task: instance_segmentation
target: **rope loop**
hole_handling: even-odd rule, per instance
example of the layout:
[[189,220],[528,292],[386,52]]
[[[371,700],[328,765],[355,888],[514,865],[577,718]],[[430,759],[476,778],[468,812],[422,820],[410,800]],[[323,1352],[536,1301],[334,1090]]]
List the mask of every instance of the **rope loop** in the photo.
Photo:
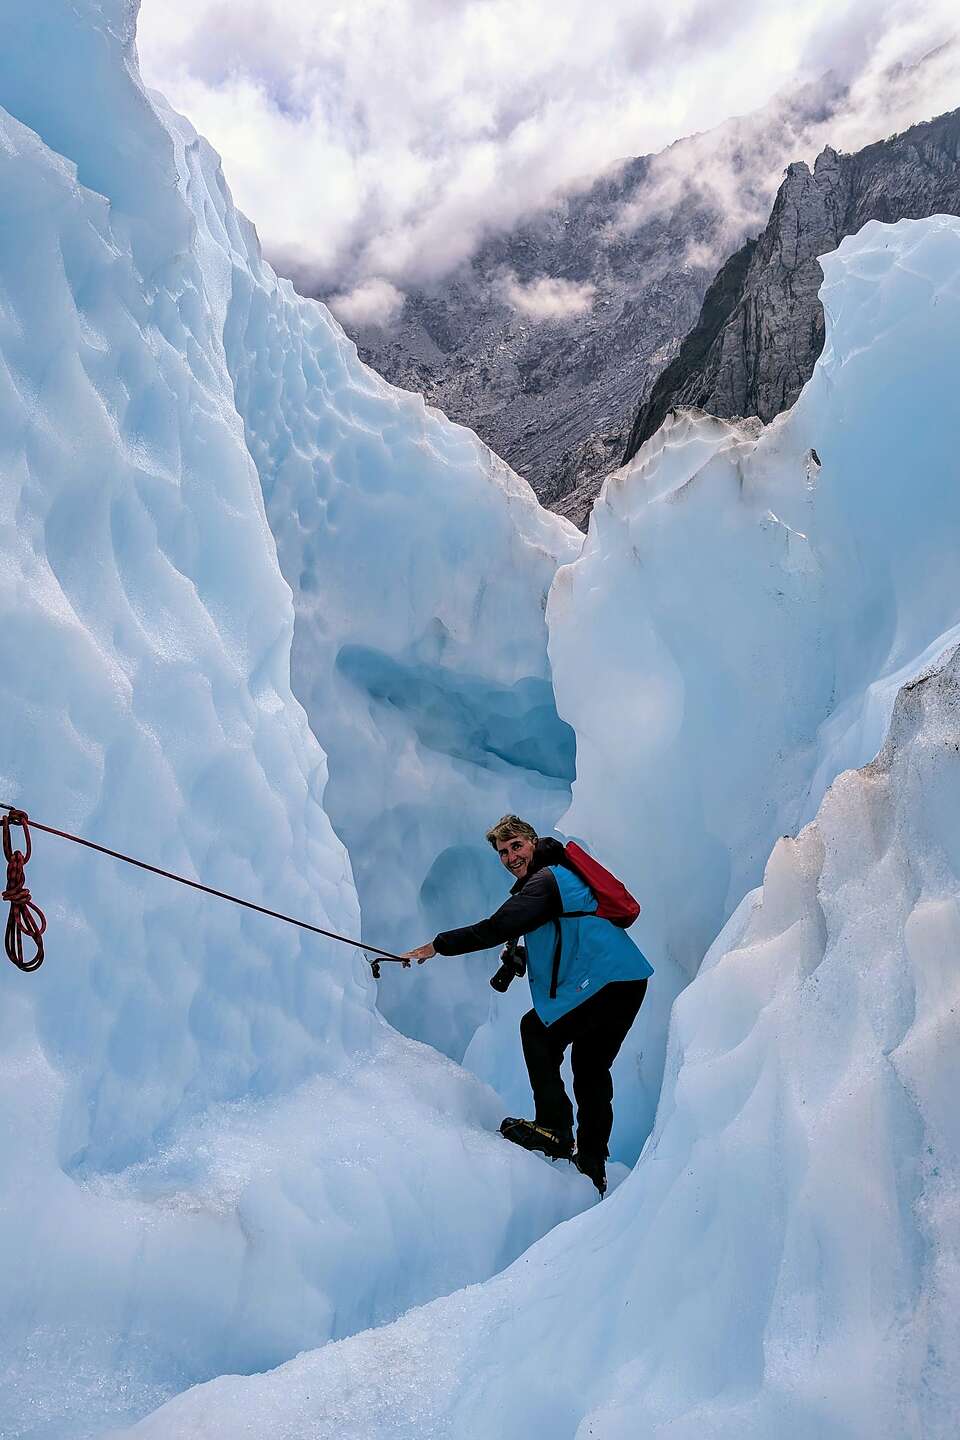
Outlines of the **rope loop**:
[[8,814],[0,819],[2,827],[2,840],[4,856],[9,863],[17,852],[12,851],[10,835],[10,825],[20,825],[24,832],[24,840],[26,847],[26,853],[21,855],[22,864],[25,865],[31,857],[32,847],[26,812],[11,808]]
[[[7,885],[0,898],[11,905],[5,932],[5,947],[8,958],[20,970],[29,973],[39,968],[44,958],[42,936],[46,927],[46,920],[42,911],[32,902],[31,895],[25,884],[25,867],[30,858],[32,850],[27,813],[12,809],[1,818],[3,855],[7,862]],[[10,832],[11,825],[19,825],[24,833],[25,852],[13,848]],[[24,960],[23,941],[25,934],[35,944],[35,955]]]

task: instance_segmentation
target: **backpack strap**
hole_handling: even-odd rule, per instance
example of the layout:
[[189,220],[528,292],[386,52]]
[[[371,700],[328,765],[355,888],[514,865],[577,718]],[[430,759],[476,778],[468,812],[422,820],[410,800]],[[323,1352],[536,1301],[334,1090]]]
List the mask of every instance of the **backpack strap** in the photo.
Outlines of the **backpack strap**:
[[553,920],[555,931],[555,941],[549,995],[549,999],[555,999],[557,994],[562,947],[562,936],[560,920],[564,918],[581,918],[595,914],[595,911],[577,911],[571,912],[563,911],[561,915]]

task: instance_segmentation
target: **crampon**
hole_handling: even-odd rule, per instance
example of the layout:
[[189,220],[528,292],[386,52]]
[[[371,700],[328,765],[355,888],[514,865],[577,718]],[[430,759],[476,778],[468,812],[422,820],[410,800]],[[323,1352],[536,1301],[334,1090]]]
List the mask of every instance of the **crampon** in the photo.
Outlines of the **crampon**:
[[500,1132],[505,1138],[525,1149],[542,1153],[552,1159],[572,1159],[574,1151],[573,1137],[525,1119],[508,1117],[501,1123]]

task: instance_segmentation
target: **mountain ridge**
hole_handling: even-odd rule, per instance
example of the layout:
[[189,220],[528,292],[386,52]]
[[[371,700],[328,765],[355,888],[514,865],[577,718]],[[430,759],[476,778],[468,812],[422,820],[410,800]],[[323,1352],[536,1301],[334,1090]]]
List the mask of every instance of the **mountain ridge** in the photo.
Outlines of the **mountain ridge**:
[[[468,425],[532,485],[542,503],[583,524],[574,493],[579,484],[600,479],[620,462],[637,407],[694,322],[717,262],[764,222],[782,165],[797,149],[797,136],[832,113],[841,91],[830,76],[760,112],[730,119],[714,130],[679,140],[659,154],[630,158],[602,172],[590,185],[502,234],[489,237],[471,261],[441,283],[410,289],[393,326],[350,325],[362,359],[395,384],[419,391],[452,419]],[[591,291],[591,303],[585,311],[536,319],[524,313],[525,292],[542,277]],[[736,191],[735,217],[726,202],[731,184]]]
[[960,214],[960,108],[846,155],[826,146],[811,169],[802,161],[789,165],[764,231],[727,259],[707,291],[699,318],[638,409],[623,459],[628,462],[673,409],[691,406],[726,419],[756,415],[766,423],[794,403],[823,348],[824,318],[818,291],[823,278],[818,256],[835,249],[844,237],[855,233],[869,220],[923,219],[937,213]]

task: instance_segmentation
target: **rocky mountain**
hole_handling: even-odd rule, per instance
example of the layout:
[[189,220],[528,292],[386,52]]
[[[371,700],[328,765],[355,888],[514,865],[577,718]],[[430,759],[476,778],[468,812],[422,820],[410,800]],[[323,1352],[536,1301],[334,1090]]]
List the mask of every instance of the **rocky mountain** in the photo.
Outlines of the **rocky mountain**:
[[706,292],[698,320],[639,407],[623,459],[629,460],[673,408],[696,407],[722,417],[759,416],[765,423],[792,404],[811,375],[824,341],[824,317],[818,294],[823,275],[817,257],[832,250],[871,219],[887,222],[941,213],[960,214],[960,109],[846,156],[826,147],[811,170],[805,163],[790,164],[767,225],[757,241],[749,241],[727,260]]
[[[349,327],[364,359],[395,384],[418,391],[452,418],[470,426],[532,484],[542,502],[583,524],[602,477],[620,462],[637,407],[695,320],[717,262],[763,222],[786,161],[796,154],[799,136],[830,113],[838,95],[828,79],[751,116],[734,118],[710,133],[683,139],[659,154],[628,160],[504,234],[490,237],[470,263],[439,284],[407,290],[401,314],[390,326]],[[537,287],[545,276],[560,282],[559,293],[543,295]]]

